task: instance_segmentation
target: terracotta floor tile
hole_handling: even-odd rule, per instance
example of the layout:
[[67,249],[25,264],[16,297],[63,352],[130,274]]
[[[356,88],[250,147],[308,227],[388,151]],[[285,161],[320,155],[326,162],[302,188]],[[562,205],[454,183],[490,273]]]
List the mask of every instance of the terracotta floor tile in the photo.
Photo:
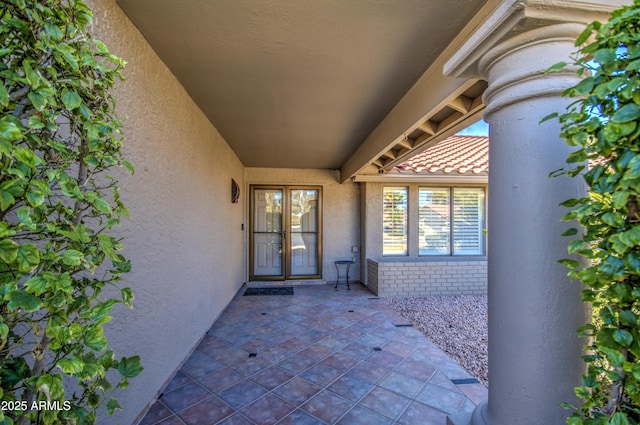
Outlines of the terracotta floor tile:
[[184,422],[178,417],[174,415],[157,423],[156,425],[184,425]]
[[258,425],[271,425],[276,423],[293,411],[296,407],[271,394],[265,396],[260,398],[248,406],[242,409],[242,413]]
[[181,369],[181,372],[190,377],[194,379],[198,379],[210,373],[223,369],[225,366],[221,363],[215,360],[210,357],[203,354],[204,358],[196,362],[191,363],[187,364]]
[[386,377],[392,370],[381,366],[376,365],[365,360],[357,365],[347,372],[347,375],[353,376],[370,382],[376,384]]
[[184,385],[193,381],[191,378],[185,375],[180,372],[177,372],[176,374],[167,386],[164,391],[164,392],[168,392],[178,388]]
[[278,425],[325,425],[325,423],[321,421],[317,418],[301,410],[296,410],[283,419]]
[[178,414],[183,421],[188,425],[214,424],[235,412],[235,410],[216,397],[212,397],[208,399],[182,411]]
[[245,379],[244,375],[241,374],[230,368],[225,368],[201,378],[198,382],[213,393],[218,393]]
[[429,407],[417,402],[412,402],[409,406],[397,421],[397,424],[402,425],[423,425],[427,424],[432,425],[446,425],[446,419],[447,415],[441,411]]
[[245,359],[236,363],[231,367],[236,371],[246,377],[252,376],[252,375],[269,367],[271,364],[270,362],[261,358],[261,355],[258,355],[254,357],[248,357]]
[[325,422],[331,424],[335,423],[355,404],[328,391],[322,391],[302,406],[302,409]]
[[308,400],[323,388],[299,377],[295,377],[275,390],[274,391],[275,393],[285,400],[295,405],[300,405]]
[[301,377],[315,384],[320,386],[325,387],[341,375],[343,374],[343,372],[330,366],[320,363],[313,366],[300,374]]
[[455,385],[450,379],[471,377],[415,328],[394,326],[402,320],[388,305],[360,285],[353,285],[352,291],[334,291],[332,285],[295,287],[295,296],[265,296],[243,297],[243,289],[230,303],[164,391],[163,398],[155,403],[139,425],[182,425],[186,424],[247,425],[265,424],[292,425],[324,425],[338,423],[345,425],[445,425],[446,412],[471,412],[487,391],[481,384]]
[[356,402],[362,398],[376,386],[366,381],[350,376],[342,376],[336,380],[327,388],[331,391],[349,400]]
[[151,425],[155,424],[161,420],[165,419],[173,414],[161,401],[156,401],[149,410],[139,425]]
[[215,425],[255,425],[255,424],[243,415],[238,412],[233,415],[218,423]]
[[427,406],[430,406],[446,412],[452,414],[458,413],[464,404],[466,397],[460,393],[451,391],[436,385],[427,384],[423,390],[414,398]]
[[383,416],[364,407],[357,405],[343,416],[337,423],[341,425],[389,425],[394,424],[392,420]]
[[326,364],[339,370],[347,370],[358,364],[362,360],[347,354],[341,352],[337,352],[322,361],[323,364]]
[[299,352],[299,354],[303,355],[312,359],[316,361],[320,361],[326,358],[335,352],[335,351],[324,346],[320,345],[317,343]]
[[411,401],[410,399],[380,387],[376,387],[365,396],[360,402],[360,404],[385,416],[391,419],[397,418],[406,408]]
[[218,394],[220,398],[233,407],[237,409],[240,409],[256,400],[268,392],[265,389],[258,385],[248,380],[245,380],[225,390]]
[[391,372],[388,376],[381,381],[379,385],[384,388],[409,398],[414,398],[424,386],[425,382],[421,380],[413,378],[407,375],[396,372]]
[[184,409],[200,402],[212,396],[211,393],[197,383],[192,382],[170,392],[164,394],[162,398],[162,402],[175,413],[177,413]]
[[307,357],[298,354],[294,354],[278,363],[278,366],[294,374],[298,374],[302,372],[312,366],[317,362]]
[[250,379],[268,390],[272,390],[287,381],[291,379],[294,375],[276,366],[272,366],[254,375]]

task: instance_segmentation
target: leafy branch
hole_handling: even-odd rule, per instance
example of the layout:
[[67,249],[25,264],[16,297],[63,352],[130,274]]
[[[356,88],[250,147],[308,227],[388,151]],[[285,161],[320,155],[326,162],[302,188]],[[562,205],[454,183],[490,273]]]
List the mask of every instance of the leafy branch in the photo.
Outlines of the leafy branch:
[[[593,308],[593,321],[578,329],[579,335],[587,340],[584,358],[588,369],[575,393],[584,401],[580,407],[565,405],[574,412],[567,420],[568,425],[623,425],[640,423],[640,217],[639,213],[640,173],[640,0],[635,0],[633,5],[623,7],[613,12],[608,23],[592,22],[577,39],[576,46],[581,46],[574,60],[579,75],[585,77],[577,85],[565,91],[564,96],[579,98],[559,118],[562,125],[561,135],[567,144],[576,148],[567,158],[569,167],[552,174],[583,178],[589,189],[588,197],[566,200],[562,205],[572,209],[562,219],[579,224],[563,234],[573,238],[568,245],[568,253],[589,260],[585,267],[575,257],[560,261],[571,269],[568,275],[586,285],[581,298]],[[559,64],[553,70],[562,68],[567,64]]]
[[[103,43],[92,38],[86,29],[92,18],[91,10],[82,0],[7,0],[0,5],[0,182],[0,395],[0,402],[12,408],[0,410],[0,424],[21,424],[94,423],[96,409],[105,404],[109,414],[121,407],[111,395],[118,388],[123,388],[142,371],[139,356],[117,358],[108,347],[103,326],[111,320],[110,312],[117,303],[132,307],[133,292],[118,285],[123,273],[130,271],[132,264],[121,254],[122,242],[108,233],[129,213],[121,200],[117,181],[104,172],[113,167],[123,167],[132,173],[134,168],[122,155],[121,125],[115,114],[115,99],[109,91],[120,79],[124,61],[110,53]],[[117,289],[118,298],[104,297],[103,290],[108,286]],[[59,407],[55,409],[33,408],[40,401]],[[110,383],[112,369],[119,377],[115,384]]]

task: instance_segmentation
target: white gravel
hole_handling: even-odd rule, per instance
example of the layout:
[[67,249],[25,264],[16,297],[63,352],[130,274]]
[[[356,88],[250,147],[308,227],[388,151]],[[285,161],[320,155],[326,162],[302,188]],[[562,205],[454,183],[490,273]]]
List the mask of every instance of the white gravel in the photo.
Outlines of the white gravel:
[[456,361],[472,375],[486,386],[488,386],[488,347],[487,296],[468,296],[440,296],[409,298],[389,298],[385,299],[398,313],[411,322],[413,326],[422,332],[441,349]]

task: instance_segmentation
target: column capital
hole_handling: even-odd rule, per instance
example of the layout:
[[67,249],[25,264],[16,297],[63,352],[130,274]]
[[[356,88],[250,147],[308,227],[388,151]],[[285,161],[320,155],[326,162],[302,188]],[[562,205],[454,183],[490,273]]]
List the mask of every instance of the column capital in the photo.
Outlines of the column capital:
[[[531,35],[544,39],[547,34],[544,28],[556,26],[560,24],[566,29],[570,29],[574,35],[574,39],[585,26],[592,21],[597,20],[606,21],[610,12],[624,4],[630,3],[630,0],[587,0],[583,1],[563,0],[503,0],[496,2],[490,2],[478,14],[484,14],[485,18],[475,31],[471,31],[469,37],[444,65],[443,71],[445,76],[488,79],[485,58],[488,52],[509,40],[519,36],[522,42],[533,42]],[[525,33],[529,33],[529,37],[522,37]],[[515,47],[512,40],[511,48]]]

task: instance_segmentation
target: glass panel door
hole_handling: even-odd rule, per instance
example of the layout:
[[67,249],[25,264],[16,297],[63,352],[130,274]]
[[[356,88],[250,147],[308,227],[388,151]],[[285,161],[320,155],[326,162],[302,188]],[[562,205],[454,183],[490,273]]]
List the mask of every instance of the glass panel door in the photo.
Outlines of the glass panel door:
[[321,189],[317,187],[269,186],[251,186],[250,278],[258,280],[282,280],[291,278],[302,279],[321,278]]
[[284,279],[283,266],[284,262],[283,203],[283,189],[273,188],[255,188],[252,192],[253,199],[252,218],[252,259],[251,276]]
[[289,274],[292,276],[319,276],[318,251],[319,225],[319,190],[315,189],[292,189],[289,191],[290,209],[289,223],[290,247],[290,270]]

